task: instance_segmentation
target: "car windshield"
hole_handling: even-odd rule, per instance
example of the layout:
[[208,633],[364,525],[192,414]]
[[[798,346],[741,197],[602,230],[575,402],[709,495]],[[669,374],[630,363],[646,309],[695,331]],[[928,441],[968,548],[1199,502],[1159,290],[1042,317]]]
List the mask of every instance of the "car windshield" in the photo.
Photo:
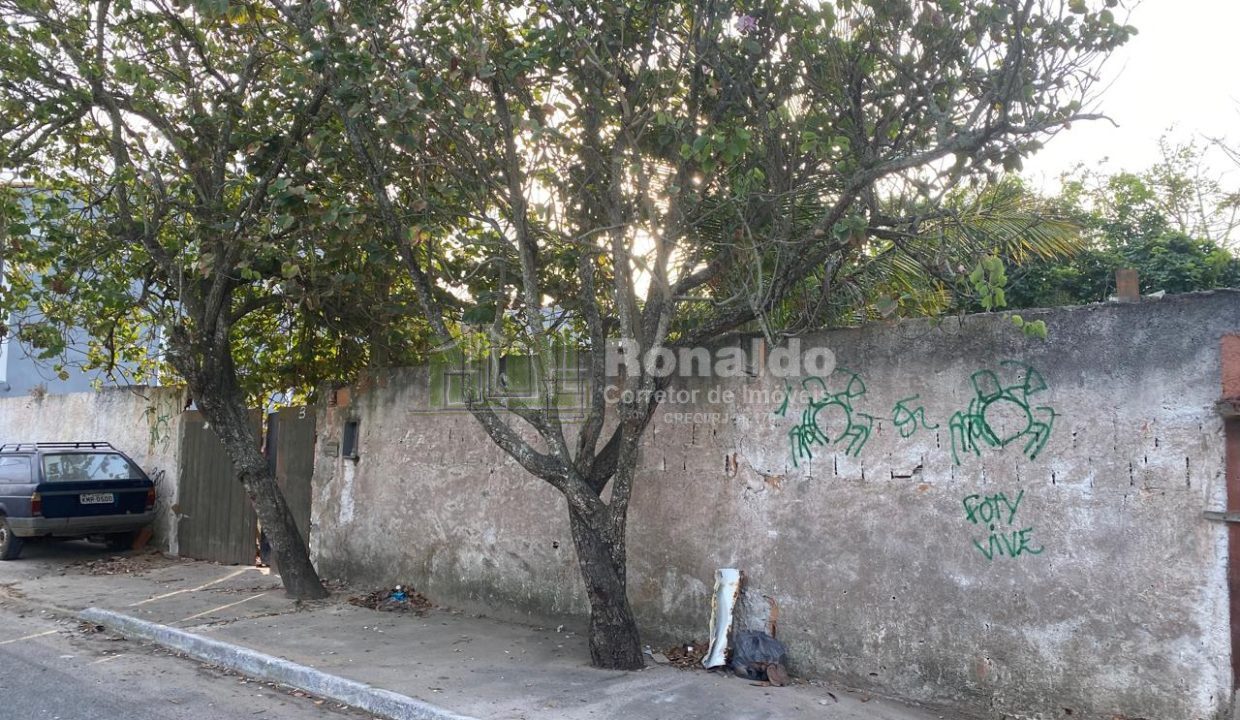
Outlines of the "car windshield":
[[141,473],[132,463],[119,453],[108,452],[96,453],[64,453],[44,454],[42,460],[45,479],[49,482],[67,482],[130,479],[138,479],[142,477]]

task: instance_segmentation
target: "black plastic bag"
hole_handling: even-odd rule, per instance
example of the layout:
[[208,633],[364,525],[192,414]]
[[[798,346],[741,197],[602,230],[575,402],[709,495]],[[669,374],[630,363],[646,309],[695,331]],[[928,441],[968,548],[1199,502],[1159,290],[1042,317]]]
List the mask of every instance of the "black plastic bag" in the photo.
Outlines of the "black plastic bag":
[[753,680],[768,680],[767,666],[778,665],[782,669],[787,663],[787,648],[782,642],[764,632],[758,631],[740,631],[733,637],[733,649],[731,667],[734,673],[741,677]]

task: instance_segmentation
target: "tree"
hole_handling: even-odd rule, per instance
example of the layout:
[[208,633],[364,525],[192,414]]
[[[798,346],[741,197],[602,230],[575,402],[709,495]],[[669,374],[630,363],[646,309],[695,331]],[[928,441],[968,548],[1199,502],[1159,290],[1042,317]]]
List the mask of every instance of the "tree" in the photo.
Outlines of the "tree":
[[[888,240],[875,245],[874,251],[857,257],[840,268],[830,280],[836,291],[825,297],[813,284],[805,283],[775,310],[780,327],[790,330],[859,325],[864,322],[899,317],[932,317],[960,311],[997,310],[1008,305],[1004,283],[991,282],[990,272],[1005,276],[1004,268],[1067,263],[1087,248],[1087,242],[1074,218],[1052,203],[1031,192],[1015,174],[1006,174],[996,182],[950,191],[937,205],[935,215],[913,228],[897,233],[879,230],[875,234]],[[1037,335],[1044,325],[1031,326],[1025,332]]]
[[[299,599],[325,596],[302,539],[250,426],[248,402],[276,390],[299,390],[329,371],[346,373],[368,354],[351,348],[397,357],[420,344],[416,324],[391,320],[403,314],[405,282],[384,246],[369,245],[366,216],[332,191],[336,160],[321,145],[332,130],[327,85],[301,61],[297,38],[277,16],[256,6],[189,8],[161,1],[0,0],[0,154],[7,172],[28,182],[6,193],[8,287],[0,297],[0,306],[20,318],[12,333],[48,358],[64,353],[76,331],[92,337],[90,364],[108,369],[130,366],[140,375],[165,362],[181,377],[230,457],[270,541],[286,591]],[[332,346],[344,347],[350,357],[338,362]]]
[[1140,172],[1121,171],[1110,176],[1083,170],[1064,186],[1058,197],[1038,200],[1026,190],[1026,195],[1081,229],[1083,251],[1071,258],[1031,258],[1016,269],[1007,296],[1013,307],[1040,307],[1105,301],[1115,291],[1115,270],[1127,267],[1137,269],[1143,293],[1162,291],[1177,293],[1240,286],[1240,262],[1226,244],[1237,223],[1238,193],[1224,189],[1221,180],[1203,171],[1203,150],[1193,143],[1174,145],[1165,137],[1159,141],[1163,157],[1154,167]]
[[[904,0],[840,0],[835,3],[758,1],[742,13],[714,0],[620,3],[577,0],[288,4],[271,0],[299,34],[309,61],[323,79],[367,198],[409,273],[423,318],[442,343],[462,341],[471,323],[490,317],[488,343],[509,343],[533,357],[541,401],[528,406],[476,397],[468,408],[493,440],[525,468],[563,494],[590,607],[589,647],[596,666],[640,668],[643,656],[626,594],[626,520],[642,436],[666,382],[645,361],[667,347],[706,342],[738,327],[755,326],[777,341],[789,302],[802,294],[834,299],[840,277],[897,255],[951,275],[959,270],[902,249],[929,227],[950,220],[938,202],[960,182],[1014,168],[1054,133],[1087,118],[1095,65],[1134,32],[1115,17],[1116,0],[948,0],[919,4]],[[555,404],[561,372],[554,349],[564,322],[570,323],[591,350],[586,418],[574,432],[567,431]],[[619,337],[635,350],[619,383],[626,392],[614,407],[605,402],[604,343]],[[444,306],[445,290],[461,307]]]
[[1167,232],[1088,248],[1069,260],[1034,261],[1019,269],[1007,291],[1008,304],[1012,307],[1045,307],[1102,302],[1115,293],[1115,271],[1121,268],[1137,269],[1141,292],[1148,293],[1162,291],[1173,293],[1240,287],[1240,258],[1209,240],[1197,240],[1177,232]]
[[1226,187],[1223,177],[1209,173],[1206,149],[1195,142],[1175,143],[1165,134],[1159,141],[1160,161],[1139,172],[1121,171],[1109,175],[1079,166],[1065,181],[1062,202],[1077,212],[1086,228],[1115,241],[1122,241],[1169,231],[1210,241],[1225,248],[1240,223],[1240,191]]
[[1228,149],[1216,142],[1203,145],[1194,140],[1175,143],[1168,135],[1159,138],[1160,160],[1140,176],[1152,192],[1152,201],[1158,213],[1164,217],[1171,229],[1183,235],[1208,241],[1214,245],[1225,248],[1231,244],[1233,235],[1240,226],[1240,188],[1227,185],[1225,177],[1210,170],[1209,149],[1220,148],[1228,155]]

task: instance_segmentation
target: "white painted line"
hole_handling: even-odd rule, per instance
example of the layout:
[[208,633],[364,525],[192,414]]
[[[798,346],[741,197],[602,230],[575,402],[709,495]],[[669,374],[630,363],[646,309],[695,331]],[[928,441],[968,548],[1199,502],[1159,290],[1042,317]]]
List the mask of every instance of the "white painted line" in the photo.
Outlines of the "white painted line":
[[1,641],[0,640],[0,645],[6,645],[58,633],[59,629],[54,629],[46,631],[32,634],[22,637]]
[[217,579],[194,588],[183,589],[167,593],[146,599],[130,605],[129,607],[136,607],[171,597],[186,593],[199,591],[233,578],[246,572],[250,568],[242,568]]
[[179,623],[188,621],[212,614],[216,612],[224,610],[264,596],[270,593],[266,592],[251,596],[235,602],[227,604],[205,611],[175,621]]

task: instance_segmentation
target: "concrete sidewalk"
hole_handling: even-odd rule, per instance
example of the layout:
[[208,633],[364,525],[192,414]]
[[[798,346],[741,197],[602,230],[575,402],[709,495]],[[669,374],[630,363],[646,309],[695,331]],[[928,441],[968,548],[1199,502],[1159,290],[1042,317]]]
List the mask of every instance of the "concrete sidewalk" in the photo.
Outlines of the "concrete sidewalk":
[[644,720],[799,718],[854,720],[927,720],[941,715],[813,684],[800,683],[784,688],[763,687],[729,675],[653,665],[641,672],[614,672],[591,669],[585,639],[571,628],[540,628],[500,622],[436,608],[422,618],[412,614],[380,612],[346,604],[347,590],[322,603],[298,604],[284,597],[277,578],[261,569],[170,559],[157,555],[125,556],[120,560],[83,542],[30,547],[22,561],[0,564],[0,594],[75,612],[92,605],[221,640],[479,718],[574,719],[623,717]]

